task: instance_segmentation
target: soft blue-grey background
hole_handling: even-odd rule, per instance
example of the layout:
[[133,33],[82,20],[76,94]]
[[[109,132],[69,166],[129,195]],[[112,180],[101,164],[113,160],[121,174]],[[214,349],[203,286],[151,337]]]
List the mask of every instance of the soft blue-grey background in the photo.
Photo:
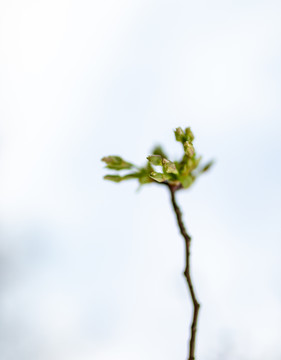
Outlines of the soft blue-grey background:
[[114,184],[101,180],[105,172],[99,158],[108,154],[119,154],[141,165],[156,142],[164,143],[172,158],[180,154],[180,146],[174,141],[172,130],[178,126],[191,126],[196,136],[196,147],[205,160],[216,159],[214,169],[198,181],[192,190],[180,193],[178,197],[189,230],[192,235],[192,271],[202,309],[200,314],[197,353],[201,360],[276,360],[281,358],[281,267],[280,258],[281,180],[280,161],[281,71],[281,3],[277,0],[216,0],[212,1],[166,0],[2,0],[0,6],[0,268],[0,360],[126,360],[185,359],[191,309],[182,272],[184,268],[183,242],[179,235],[167,194],[162,187],[146,186],[136,194],[137,183]]

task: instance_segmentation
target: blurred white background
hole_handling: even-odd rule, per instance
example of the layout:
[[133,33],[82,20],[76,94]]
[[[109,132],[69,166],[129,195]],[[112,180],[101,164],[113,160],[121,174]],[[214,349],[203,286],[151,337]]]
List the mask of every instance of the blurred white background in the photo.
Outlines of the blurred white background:
[[216,164],[211,172],[200,179],[191,190],[177,194],[187,226],[192,236],[192,272],[198,296],[201,303],[197,349],[198,360],[276,360],[281,358],[281,265],[280,261],[281,175],[280,165],[281,109],[281,2],[276,0],[216,0],[212,1],[108,0],[1,0],[0,7],[0,319],[0,359],[5,360],[125,360],[186,359],[191,307],[182,273],[184,266],[184,245],[178,231],[167,193],[161,186],[149,185],[136,194],[137,182],[126,182],[118,185],[103,181],[104,170],[100,158],[105,155],[116,154],[142,165],[154,144],[162,143],[172,159],[181,153],[180,145],[174,141],[173,128],[191,126],[196,138],[195,147],[205,160],[215,158]]

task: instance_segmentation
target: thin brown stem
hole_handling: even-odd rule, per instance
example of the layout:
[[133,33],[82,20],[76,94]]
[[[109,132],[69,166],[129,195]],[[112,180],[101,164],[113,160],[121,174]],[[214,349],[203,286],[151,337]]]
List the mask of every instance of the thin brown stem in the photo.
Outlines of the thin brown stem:
[[183,223],[181,210],[177,204],[175,197],[175,193],[178,189],[172,186],[168,186],[171,194],[171,199],[174,211],[176,215],[179,228],[182,235],[185,241],[186,247],[186,267],[184,273],[184,277],[185,275],[187,281],[189,290],[193,305],[193,317],[191,327],[189,346],[189,355],[188,360],[195,360],[195,348],[197,325],[198,315],[200,306],[199,302],[198,302],[194,291],[193,284],[191,279],[190,270],[190,248],[191,238],[187,232]]

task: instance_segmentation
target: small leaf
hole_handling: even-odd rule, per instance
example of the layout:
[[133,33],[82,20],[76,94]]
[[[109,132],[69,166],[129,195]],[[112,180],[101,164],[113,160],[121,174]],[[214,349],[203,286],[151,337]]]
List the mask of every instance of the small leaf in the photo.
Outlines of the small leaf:
[[152,169],[149,169],[149,172],[147,169],[143,168],[140,171],[134,174],[135,176],[133,177],[137,178],[140,184],[144,184],[151,183],[153,181],[149,176],[150,173]]
[[196,158],[194,158],[192,159],[193,163],[192,170],[196,169],[200,163],[202,159],[202,157],[200,156]]
[[202,173],[207,171],[211,168],[214,163],[214,161],[211,161],[209,162],[204,166],[200,172]]
[[160,155],[150,155],[152,156],[148,156],[147,158],[149,162],[153,165],[157,166],[161,166],[162,164],[162,156]]
[[189,157],[193,157],[194,153],[195,155],[195,150],[191,142],[187,141],[185,141],[184,144],[184,148],[185,154]]
[[122,177],[122,180],[127,180],[140,178],[138,177],[140,176],[138,172],[134,173],[130,173]]
[[186,141],[186,137],[184,132],[181,127],[179,127],[174,131],[176,140],[177,141],[184,143],[182,142]]
[[146,184],[153,182],[153,180],[149,177],[151,176],[149,176],[145,174],[146,175],[143,175],[138,178],[139,182],[141,185]]
[[122,181],[122,177],[118,175],[107,175],[103,177],[105,178],[103,179],[108,180],[118,183]]
[[161,183],[162,182],[167,181],[169,178],[164,174],[156,172],[152,172],[150,175],[151,178],[156,181]]
[[117,156],[106,156],[108,157],[103,157],[101,160],[107,164],[106,168],[117,170],[129,169],[133,167],[133,164],[130,163],[122,159],[121,157]]
[[161,158],[167,158],[167,156],[164,151],[160,145],[159,145],[155,147],[152,152],[154,156],[155,155],[159,155],[163,157]]
[[184,188],[187,188],[191,186],[195,179],[192,175],[186,175],[188,176],[184,176],[179,179],[181,183]]
[[124,178],[129,179],[135,178],[138,179],[138,180],[141,185],[153,182],[154,181],[150,178],[150,174],[153,170],[153,169],[150,163],[148,162],[146,166],[147,167],[139,168],[139,171],[136,172],[125,176],[124,177]]
[[112,181],[117,182],[117,183],[125,180],[136,179],[140,177],[139,173],[130,173],[124,176],[114,175],[106,175],[104,178],[104,179]]
[[171,162],[171,161],[164,158],[163,161],[163,167],[164,169],[167,173],[178,174],[178,171],[176,167],[175,163]]

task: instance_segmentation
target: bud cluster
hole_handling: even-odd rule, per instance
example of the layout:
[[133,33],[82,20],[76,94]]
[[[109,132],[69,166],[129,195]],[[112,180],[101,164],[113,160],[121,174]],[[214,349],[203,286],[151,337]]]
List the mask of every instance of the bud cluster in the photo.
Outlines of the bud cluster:
[[[107,164],[106,168],[117,171],[124,170],[135,169],[134,171],[122,176],[116,174],[110,175],[106,175],[104,179],[116,182],[132,179],[137,179],[141,185],[154,182],[159,183],[164,183],[179,188],[187,188],[191,186],[199,175],[209,170],[213,162],[206,163],[203,167],[199,167],[201,157],[197,157],[193,144],[194,136],[190,128],[189,127],[184,130],[179,127],[174,131],[176,141],[182,143],[183,149],[183,157],[178,161],[170,161],[160,146],[155,147],[152,154],[147,157],[148,163],[143,167],[138,167],[129,162],[126,161],[119,156],[108,156],[101,159]],[[156,171],[155,167],[161,167],[161,171]]]

